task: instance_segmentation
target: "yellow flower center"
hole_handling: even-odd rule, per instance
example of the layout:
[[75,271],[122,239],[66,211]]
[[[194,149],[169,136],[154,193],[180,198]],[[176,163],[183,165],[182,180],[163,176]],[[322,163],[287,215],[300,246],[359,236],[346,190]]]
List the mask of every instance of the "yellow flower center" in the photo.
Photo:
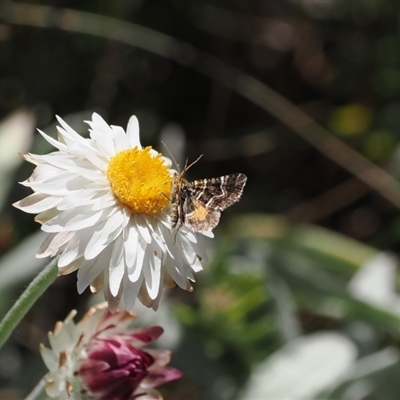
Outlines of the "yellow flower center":
[[172,177],[168,170],[160,153],[155,156],[150,155],[151,147],[147,147],[143,149],[137,147],[122,151],[110,159],[108,166],[107,175],[111,185],[112,191],[119,201],[130,208],[133,212],[150,215],[155,215],[165,209],[171,197],[171,189]]

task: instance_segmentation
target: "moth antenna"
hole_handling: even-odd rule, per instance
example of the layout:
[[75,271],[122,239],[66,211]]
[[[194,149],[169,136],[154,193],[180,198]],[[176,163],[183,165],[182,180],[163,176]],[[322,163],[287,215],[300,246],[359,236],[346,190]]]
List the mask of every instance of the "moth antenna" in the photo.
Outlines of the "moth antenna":
[[188,161],[186,160],[185,168],[184,170],[186,171],[199,161],[203,156],[203,154],[199,155],[201,156],[197,156],[199,157],[189,165],[187,166]]
[[161,142],[165,147],[168,153],[175,165],[179,173],[180,173],[180,167],[172,153],[169,149],[165,142],[161,140]]

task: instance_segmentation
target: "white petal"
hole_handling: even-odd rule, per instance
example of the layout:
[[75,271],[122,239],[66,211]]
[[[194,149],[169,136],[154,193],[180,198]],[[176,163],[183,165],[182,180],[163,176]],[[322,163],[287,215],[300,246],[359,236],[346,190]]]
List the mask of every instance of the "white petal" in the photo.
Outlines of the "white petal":
[[212,238],[214,238],[214,233],[211,231],[202,231],[204,232],[199,232],[202,234],[207,237]]
[[136,282],[131,282],[126,274],[125,276],[124,274],[123,283],[123,301],[125,309],[129,311],[132,310],[139,291],[142,285],[143,279],[143,274],[141,274],[139,278]]
[[137,253],[138,241],[139,243],[137,227],[131,224],[124,229],[124,245],[125,261],[127,269],[131,269],[136,261]]
[[74,272],[79,269],[84,261],[83,257],[80,257],[80,258],[74,261],[68,265],[61,267],[58,264],[59,270],[59,275],[66,275],[71,273]]
[[38,131],[47,142],[48,142],[54,147],[62,151],[68,152],[68,147],[64,144],[61,143],[55,139],[51,137],[39,129],[38,130]]
[[183,273],[187,278],[188,279],[194,282],[195,281],[192,269],[190,268],[192,267],[186,264],[184,266],[184,273]]
[[146,219],[143,215],[139,214],[136,214],[135,217],[136,223],[140,234],[143,239],[149,244],[150,244],[152,240],[148,225]]
[[208,257],[205,250],[204,246],[199,242],[200,243],[192,243],[193,250],[194,250],[197,255],[202,259],[200,260],[208,261]]
[[176,239],[175,234],[172,233],[164,227],[163,226],[159,226],[159,230],[166,244],[166,249],[170,257],[175,260],[175,262],[179,263],[179,259],[181,258],[180,251],[176,244]]
[[104,155],[105,156],[101,157],[91,152],[86,152],[85,154],[85,158],[89,161],[101,171],[106,171],[108,166],[108,160],[109,158]]
[[44,162],[41,157],[41,156],[29,153],[25,154],[22,154],[21,157],[28,162],[29,162],[36,165],[43,164]]
[[91,127],[90,133],[90,137],[92,138],[101,154],[107,155],[108,159],[109,158],[116,154],[115,144],[113,138],[113,132],[111,128],[98,113],[92,113],[92,121],[86,121]]
[[43,346],[41,346],[40,351],[44,362],[49,371],[54,371],[58,369],[59,364],[59,360],[54,351],[47,348]]
[[104,296],[105,298],[108,303],[108,307],[111,313],[112,313],[116,312],[119,307],[122,297],[122,285],[116,296],[113,296],[110,291],[110,290],[108,270],[109,269],[105,270],[103,276],[104,284],[103,288]]
[[57,157],[63,157],[62,155],[63,153],[59,151],[55,151],[57,152],[50,153],[46,155],[38,155],[30,153],[29,153],[22,155],[23,159],[29,162],[38,166],[39,165],[43,165],[47,164],[47,162],[46,158],[52,156],[50,155],[54,155]]
[[97,149],[95,142],[87,138],[88,147],[83,148],[80,144],[76,143],[72,143],[69,147],[69,152],[76,156],[80,157],[84,160],[88,160],[92,164],[102,171],[105,171],[107,168],[109,157],[108,153],[103,153]]
[[83,256],[86,247],[93,234],[93,233],[96,228],[95,226],[90,226],[90,227],[83,229],[79,231],[76,231],[74,236],[69,242],[67,246],[64,250],[59,260],[58,265],[61,268],[65,267],[77,259]]
[[128,269],[128,276],[130,281],[132,282],[136,282],[139,278],[142,272],[144,263],[145,255],[147,244],[142,240],[144,239],[139,238],[139,241],[137,247],[137,253],[136,258],[132,267],[132,268]]
[[142,303],[144,305],[147,307],[152,307],[153,303],[152,299],[149,297],[146,286],[143,284],[142,284],[139,291],[138,298]]
[[79,189],[86,186],[88,182],[87,180],[78,176],[74,176],[67,172],[64,172],[55,177],[53,177],[42,182],[38,181],[26,182],[22,183],[26,186],[31,187],[31,189],[37,192],[45,193],[51,195],[59,196],[63,196],[67,195],[71,191]]
[[[159,293],[157,297],[152,301],[151,308],[155,311],[159,310],[158,309],[162,294],[163,288],[164,287],[160,286]],[[143,288],[143,285],[142,286]]]
[[187,286],[187,279],[184,273],[183,267],[179,268],[174,262],[171,258],[168,258],[165,263],[165,267],[168,273],[178,286],[183,289],[186,290]]
[[111,128],[113,130],[114,134],[114,138],[116,153],[120,152],[129,148],[130,147],[128,141],[127,134],[126,136],[125,132],[122,127],[112,125]]
[[190,266],[195,273],[203,271],[203,267],[199,259],[196,256],[195,260]]
[[77,290],[80,295],[100,274],[104,270],[108,267],[110,261],[112,246],[109,246],[100,254],[92,260],[85,261],[79,269],[77,275],[78,280],[77,283]]
[[178,235],[177,238],[177,244],[182,251],[182,253],[184,257],[189,265],[195,272],[199,272],[203,270],[203,268],[198,258],[197,253],[193,248],[194,244],[189,241],[184,235]]
[[194,253],[193,248],[190,242],[185,236],[181,235],[177,235],[176,242],[177,246],[182,250],[182,253],[189,264],[192,264],[197,256],[195,252]]
[[150,155],[153,157],[155,157],[160,153],[156,151],[157,150],[151,149],[150,150]]
[[34,219],[35,221],[41,224],[44,224],[55,217],[59,214],[59,211],[57,209],[53,208],[54,209],[50,209],[38,214]]
[[122,206],[119,208],[123,218],[122,225],[124,229],[130,223],[131,215],[132,217],[132,212],[128,207]]
[[109,286],[111,294],[115,297],[118,293],[120,289],[121,282],[125,272],[125,266],[124,257],[123,236],[121,233],[118,238],[114,241],[113,250],[111,256],[109,268]]
[[96,203],[98,201],[98,197],[102,197],[98,190],[90,190],[86,189],[77,190],[72,192],[61,200],[57,206],[57,209],[61,211],[66,210],[80,206],[85,206]]
[[105,215],[106,215],[109,210],[95,211],[91,211],[90,206],[82,206],[70,210],[62,211],[60,214],[46,222],[46,223],[42,225],[42,230],[46,232],[58,232],[68,230],[77,230],[86,228],[95,224]]
[[185,236],[187,237],[189,241],[193,243],[197,243],[198,242],[197,237],[195,233],[189,229],[185,229],[184,232]]
[[69,242],[68,244],[61,255],[61,256],[58,262],[58,267],[62,268],[70,264],[77,259],[82,256],[82,252],[80,255],[79,248],[79,235],[75,235]]
[[20,209],[25,212],[37,214],[46,210],[54,207],[62,201],[62,198],[50,196],[42,193],[35,193],[15,203],[14,202],[14,206]]
[[138,147],[142,148],[141,147],[139,132],[139,124],[137,119],[136,116],[131,116],[128,123],[127,130],[127,135],[130,149],[131,148]]
[[[41,161],[43,161],[49,165],[51,165],[63,171],[68,171],[70,174],[80,176],[92,181],[104,181],[105,179],[104,175],[102,170],[101,170],[86,159],[77,158],[76,156],[68,154],[64,155],[59,154],[59,152],[55,152],[44,156],[40,156]],[[87,156],[87,151],[83,153]],[[34,157],[31,158],[35,159]]]
[[118,202],[114,196],[113,194],[109,193],[106,192],[105,194],[99,192],[99,195],[96,200],[93,204],[92,206],[92,210],[100,210],[108,208],[113,209],[119,208],[119,206]]
[[143,266],[143,272],[145,280],[145,284],[150,298],[153,300],[158,296],[160,286],[161,274],[161,259],[159,253],[161,250],[156,251],[154,244],[152,246],[148,246],[146,250],[145,259],[146,262]]
[[57,126],[58,138],[59,142],[67,146],[66,152],[67,152],[71,155],[80,155],[84,152],[87,152],[92,150],[90,145],[90,141],[80,136],[80,141],[73,140],[67,130]]
[[86,188],[92,190],[96,189],[97,190],[102,191],[107,190],[105,191],[110,191],[110,185],[107,179],[103,179],[105,180],[101,182],[99,181],[89,183]]
[[25,181],[21,183],[25,186],[30,186],[28,185],[32,182],[43,182],[52,178],[58,177],[61,174],[65,172],[61,170],[60,169],[50,165],[46,164],[39,164],[35,169],[32,174],[26,181]]
[[[173,166],[172,165],[172,162],[170,158],[163,156],[164,162],[165,165],[169,167]],[[170,168],[170,171],[169,171],[171,175],[175,175],[177,172],[173,169],[171,170]]]
[[[63,135],[67,142],[73,143],[74,142],[80,143],[81,145],[86,146],[87,140],[86,140],[68,125],[62,118],[57,115],[56,114],[56,118],[61,125],[63,129]],[[60,130],[59,126],[58,128],[57,126],[58,130]]]
[[161,230],[158,229],[159,224],[152,218],[146,218],[149,227],[151,231],[151,234],[152,238],[157,244],[162,254],[160,254],[161,259],[165,259],[164,258],[167,252],[165,244],[165,241],[162,234],[160,236]]
[[100,211],[89,211],[91,206],[84,206],[78,207],[72,210],[65,211],[62,213],[73,215],[74,211],[79,213],[78,215],[74,216],[65,224],[65,228],[69,230],[80,230],[92,226],[107,216],[112,211],[109,209],[104,209]]
[[72,338],[69,330],[64,328],[66,328],[65,323],[63,329],[59,330],[55,333],[50,332],[48,335],[49,343],[54,352],[57,354],[62,351],[69,347],[71,344],[71,340]]
[[96,230],[93,234],[86,248],[84,255],[85,259],[89,260],[94,258],[119,236],[122,230],[123,217],[121,212],[116,212],[110,216],[96,227]]
[[67,153],[56,151],[45,155],[28,154],[25,158],[28,158],[30,162],[32,162],[35,164],[48,164],[56,167],[62,170],[66,170],[70,167],[75,165],[76,156]]
[[66,232],[54,233],[47,235],[46,239],[43,242],[38,251],[36,255],[37,258],[44,258],[50,256],[55,256],[58,252],[59,248],[71,240],[75,233],[75,232],[68,231]]

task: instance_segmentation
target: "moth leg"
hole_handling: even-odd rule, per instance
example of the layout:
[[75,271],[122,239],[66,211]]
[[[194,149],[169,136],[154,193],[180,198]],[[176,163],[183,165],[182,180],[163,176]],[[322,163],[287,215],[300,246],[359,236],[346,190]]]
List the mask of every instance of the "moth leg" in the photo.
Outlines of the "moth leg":
[[173,203],[172,202],[172,198],[169,195],[162,191],[157,195],[157,196],[155,200],[156,207],[157,206],[159,201],[162,196],[166,198],[167,199],[169,204]]

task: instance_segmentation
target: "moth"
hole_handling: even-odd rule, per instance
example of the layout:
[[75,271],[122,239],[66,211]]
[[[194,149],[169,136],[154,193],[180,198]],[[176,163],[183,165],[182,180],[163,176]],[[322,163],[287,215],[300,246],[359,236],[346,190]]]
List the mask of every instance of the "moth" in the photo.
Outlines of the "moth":
[[171,201],[172,207],[171,216],[172,228],[179,229],[183,224],[197,232],[208,231],[213,229],[219,223],[221,212],[233,204],[240,200],[247,178],[243,173],[237,173],[214,178],[197,180],[190,182],[182,177],[189,167],[185,166],[184,170],[175,176],[173,181]]

